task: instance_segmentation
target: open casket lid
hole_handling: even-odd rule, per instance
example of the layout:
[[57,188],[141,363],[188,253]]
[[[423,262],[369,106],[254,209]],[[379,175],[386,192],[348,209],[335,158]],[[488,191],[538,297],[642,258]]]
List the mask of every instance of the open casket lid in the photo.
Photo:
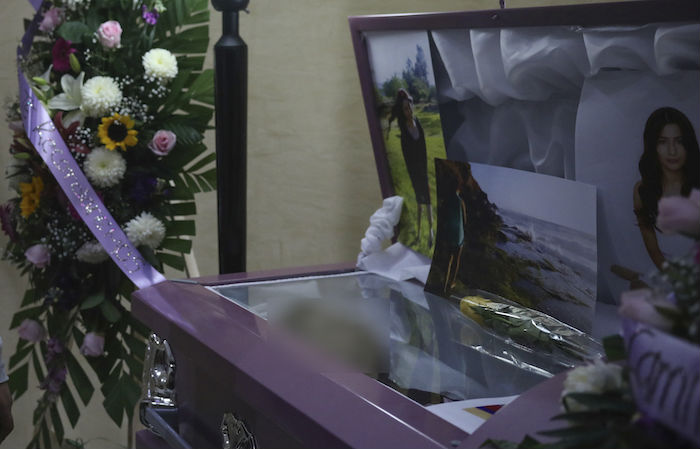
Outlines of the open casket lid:
[[[697,41],[696,26],[688,28],[683,25],[697,25],[700,20],[700,3],[690,0],[654,0],[576,5],[458,12],[359,16],[349,18],[357,66],[382,194],[386,197],[395,195],[380,121],[376,115],[381,105],[377,103],[367,37],[373,33],[416,31],[434,31],[450,33],[454,30],[480,30],[487,34],[500,33],[500,30],[517,31],[508,39],[513,45],[528,46],[528,30],[546,27],[558,27],[576,32],[591,29],[594,35],[589,50],[575,42],[567,43],[583,54],[570,54],[572,68],[596,74],[601,68],[609,69],[618,64],[607,65],[611,59],[620,56],[620,67],[633,70],[645,67],[660,73],[670,73],[674,67],[698,70],[698,56],[693,45],[688,46],[688,41]],[[512,87],[509,82],[496,76],[492,79],[480,78],[474,71],[474,62],[466,60],[475,55],[465,54],[463,63],[456,62],[449,72],[473,85],[482,82],[481,90],[502,90],[505,95]],[[644,26],[653,24],[681,28],[675,33],[671,30],[661,30],[656,37],[650,28],[643,31]],[[486,57],[495,58],[479,63],[483,68],[502,58],[497,49]],[[619,46],[626,47],[619,54],[609,49]],[[602,48],[592,49],[601,44],[601,39],[609,41]],[[675,54],[656,58],[671,49]],[[560,45],[563,40],[554,38],[551,44]],[[629,36],[622,35],[634,30],[643,30]],[[594,63],[578,60],[581,56],[585,59],[590,57]],[[495,86],[502,81],[506,81],[500,88]],[[518,29],[523,31],[521,35],[516,34]],[[536,33],[531,38],[542,37]]]
[[[419,58],[428,59],[428,82],[438,110],[434,138],[443,142],[442,158],[541,174],[595,186],[598,194],[589,214],[594,216],[593,235],[597,242],[597,254],[591,257],[594,274],[594,299],[614,304],[621,293],[629,289],[634,276],[642,279],[656,267],[640,235],[632,192],[640,178],[638,163],[644,147],[643,130],[651,112],[667,106],[682,111],[700,136],[700,3],[693,1],[636,1],[628,2],[466,12],[350,17],[350,26],[379,179],[384,197],[402,195],[406,217],[414,217],[418,196],[403,146],[389,140],[389,132],[399,135],[393,120],[390,76],[406,79],[403,63],[416,65]],[[687,250],[688,242],[657,234],[663,254],[681,255]],[[397,57],[399,43],[404,37],[412,42],[413,55]],[[428,179],[433,189],[431,154],[435,154],[428,141]],[[421,56],[416,51],[416,35],[421,35]],[[394,61],[395,70],[387,70],[386,60]],[[408,170],[411,183],[401,174]]]

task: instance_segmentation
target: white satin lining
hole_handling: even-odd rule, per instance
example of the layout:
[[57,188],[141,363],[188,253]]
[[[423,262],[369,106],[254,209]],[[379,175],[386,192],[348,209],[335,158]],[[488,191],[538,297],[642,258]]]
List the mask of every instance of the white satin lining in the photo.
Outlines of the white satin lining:
[[700,70],[700,24],[666,25],[651,24],[637,27],[606,27],[583,29],[576,27],[536,27],[493,29],[464,29],[438,30],[431,32],[452,84],[450,95],[454,100],[463,101],[477,96],[493,107],[512,99],[536,101],[543,101],[558,95],[567,95],[581,90],[584,80],[603,70],[636,70],[651,71],[659,75],[668,75],[683,70]]
[[555,27],[530,27],[503,29],[456,29],[431,31],[446,71],[450,86],[439,86],[442,101],[457,101],[461,123],[446,144],[448,155],[454,158],[519,169],[575,180],[575,126],[581,90],[585,82],[602,71],[625,70],[667,76],[683,71],[700,69],[700,24],[666,25],[651,24],[637,27],[616,27],[584,28],[567,26]]

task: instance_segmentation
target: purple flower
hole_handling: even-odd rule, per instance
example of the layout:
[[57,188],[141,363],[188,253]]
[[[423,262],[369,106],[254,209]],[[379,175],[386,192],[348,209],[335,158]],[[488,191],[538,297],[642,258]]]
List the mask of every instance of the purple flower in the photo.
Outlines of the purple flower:
[[9,238],[14,243],[17,239],[17,234],[15,230],[11,215],[14,208],[12,203],[8,202],[0,206],[0,218],[1,226],[3,231]]
[[133,178],[129,192],[129,196],[136,204],[142,204],[149,201],[156,188],[157,184],[156,178],[148,176],[137,176]]
[[68,310],[74,307],[78,303],[79,295],[76,285],[79,285],[79,281],[71,276],[70,276],[67,271],[58,275],[55,280],[54,297],[55,305],[64,310]]
[[64,345],[63,344],[60,340],[54,337],[48,340],[47,345],[48,351],[52,352],[56,354],[62,353],[64,349]]
[[101,356],[104,352],[104,337],[97,334],[93,332],[88,332],[85,336],[83,343],[79,351],[84,355],[94,357]]
[[25,255],[26,259],[30,262],[37,268],[43,268],[50,264],[50,256],[51,256],[49,248],[45,245],[41,244],[37,244],[30,247],[25,251]]
[[37,342],[43,340],[46,334],[44,329],[42,325],[38,322],[34,320],[29,319],[25,319],[20,325],[18,329],[18,334],[20,338],[32,342]]
[[146,4],[142,5],[142,17],[146,23],[150,25],[154,25],[156,24],[159,17],[159,13],[154,9],[153,10],[149,10]]
[[71,70],[70,61],[70,55],[76,52],[76,49],[71,47],[71,41],[68,41],[62,38],[59,38],[54,45],[52,49],[53,69],[57,72],[67,72]]
[[39,30],[43,32],[51,32],[60,25],[63,21],[63,16],[64,12],[63,8],[52,7],[45,12],[43,19],[39,26]]
[[40,389],[44,389],[48,390],[51,394],[58,394],[60,391],[62,386],[65,382],[67,371],[65,367],[58,368],[52,368],[49,372],[46,378],[42,381],[40,385]]
[[53,337],[48,340],[47,345],[48,350],[45,358],[47,365],[51,363],[56,355],[62,353],[65,348],[62,342],[58,338]]
[[678,311],[678,308],[671,302],[653,295],[652,291],[648,289],[640,289],[623,292],[620,299],[621,303],[618,309],[618,313],[622,316],[647,324],[661,330],[670,330],[673,325],[673,321],[658,311],[657,306],[672,311]]

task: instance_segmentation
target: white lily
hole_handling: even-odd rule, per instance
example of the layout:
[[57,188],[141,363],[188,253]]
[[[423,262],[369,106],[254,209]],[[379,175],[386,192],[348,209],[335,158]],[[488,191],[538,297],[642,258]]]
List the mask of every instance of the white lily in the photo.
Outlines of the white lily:
[[51,89],[50,82],[50,77],[53,66],[52,64],[51,64],[46,72],[45,72],[41,75],[35,78],[42,79],[44,82],[38,87],[42,90],[40,91],[46,92],[50,90]]
[[82,95],[81,91],[86,73],[82,72],[75,78],[69,74],[64,74],[61,79],[62,93],[50,99],[48,103],[49,108],[56,110],[73,111],[63,116],[63,122],[66,127],[73,122],[78,121],[82,124],[84,119],[84,115],[80,108],[82,103]]

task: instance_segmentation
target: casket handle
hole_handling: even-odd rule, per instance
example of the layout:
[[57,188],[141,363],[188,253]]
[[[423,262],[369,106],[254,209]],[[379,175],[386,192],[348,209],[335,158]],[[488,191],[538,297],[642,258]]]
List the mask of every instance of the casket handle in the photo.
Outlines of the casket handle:
[[256,441],[254,436],[248,429],[244,421],[234,414],[235,413],[227,412],[223,415],[221,426],[221,431],[223,444],[222,449],[257,449]]
[[175,374],[176,366],[173,353],[167,341],[152,333],[148,339],[144,363],[142,396],[139,409],[139,414],[141,422],[144,426],[167,441],[174,449],[190,449],[190,447],[178,434],[177,408],[175,386]]

